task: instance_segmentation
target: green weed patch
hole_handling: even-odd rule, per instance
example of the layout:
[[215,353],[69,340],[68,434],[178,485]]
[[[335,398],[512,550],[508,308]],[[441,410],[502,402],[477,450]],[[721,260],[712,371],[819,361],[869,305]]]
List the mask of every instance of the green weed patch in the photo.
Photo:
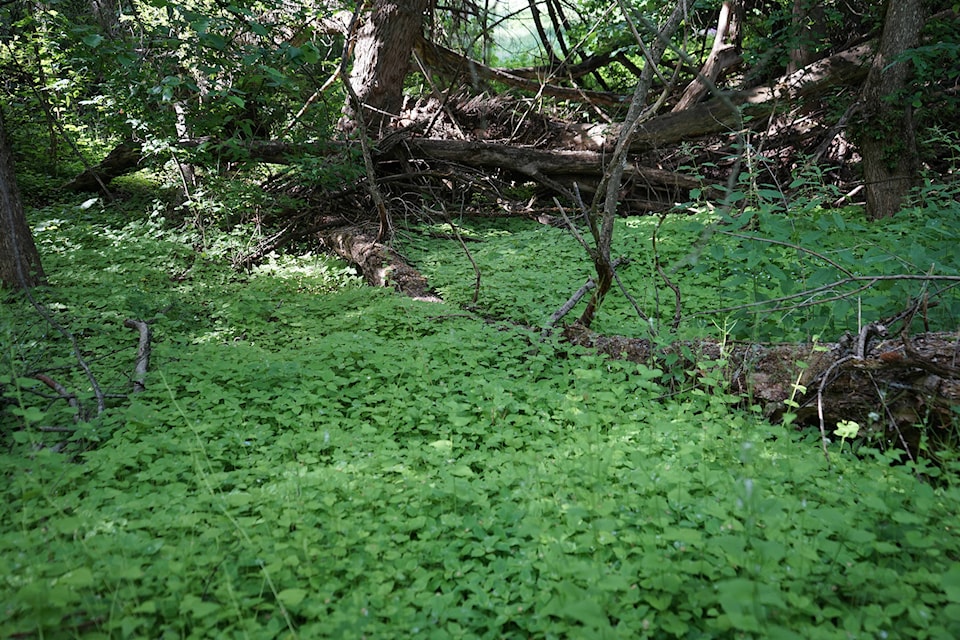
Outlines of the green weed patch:
[[[235,274],[215,255],[197,255],[161,223],[132,223],[115,230],[67,224],[38,233],[53,283],[37,293],[69,327],[111,395],[107,412],[67,435],[40,428],[75,425],[65,402],[43,397],[32,370],[51,370],[89,406],[91,393],[71,362],[70,348],[33,317],[29,305],[12,299],[1,307],[3,452],[0,521],[0,636],[58,638],[344,637],[943,638],[960,636],[960,494],[946,474],[934,485],[917,478],[939,470],[892,464],[894,456],[832,445],[829,469],[816,441],[769,424],[716,389],[669,396],[657,370],[579,353],[511,323],[479,320],[455,305],[422,303],[359,287],[344,265],[314,257],[276,258],[252,275]],[[479,232],[474,257],[516,267],[486,272],[482,303],[535,326],[588,272],[558,268],[576,263],[578,248],[556,230],[521,228],[499,235]],[[156,341],[145,393],[128,396],[135,339],[120,323],[131,314],[152,320]],[[453,301],[470,294],[445,247],[424,245],[419,260]]]

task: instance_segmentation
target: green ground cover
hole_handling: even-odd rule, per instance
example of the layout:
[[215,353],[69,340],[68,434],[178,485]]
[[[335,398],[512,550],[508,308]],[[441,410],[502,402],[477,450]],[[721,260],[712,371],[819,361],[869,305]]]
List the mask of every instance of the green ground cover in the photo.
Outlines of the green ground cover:
[[[196,238],[156,217],[128,222],[135,215],[62,205],[30,212],[52,285],[35,293],[74,337],[108,394],[108,410],[66,435],[40,428],[75,426],[68,403],[38,396],[45,389],[26,373],[49,370],[91,409],[89,385],[73,364],[70,344],[18,298],[0,305],[4,446],[0,459],[0,637],[86,638],[317,637],[540,638],[951,638],[960,636],[960,518],[955,466],[893,465],[896,455],[833,442],[829,469],[816,436],[795,433],[736,406],[718,382],[668,392],[655,368],[594,357],[541,337],[536,328],[589,274],[577,245],[560,230],[525,224],[464,227],[485,242],[469,245],[483,272],[482,317],[460,307],[472,296],[472,268],[454,243],[406,236],[405,249],[448,298],[445,304],[422,303],[361,287],[347,266],[319,256],[277,257],[249,275],[225,267],[244,236],[208,232],[203,253],[192,250]],[[749,291],[781,292],[785,281],[760,260],[815,281],[819,264],[789,266],[798,252],[766,245],[742,250],[728,237],[683,269],[690,308],[725,304],[738,277]],[[925,237],[956,237],[956,222],[944,216],[908,215],[875,232],[829,214],[812,213],[789,232],[817,234],[817,250],[866,268],[895,268],[869,256],[894,254],[905,261]],[[651,220],[626,220],[618,230],[622,248],[638,262],[623,274],[648,304],[658,294],[646,260]],[[136,338],[121,322],[131,316],[152,322],[154,351],[146,392],[128,398]],[[660,232],[665,265],[684,259],[704,226],[692,218],[668,222]],[[598,329],[642,335],[622,300],[613,295]],[[840,223],[856,229],[857,249],[828,244]],[[951,243],[929,245],[948,267],[957,268]],[[786,330],[787,337],[810,331],[818,308]],[[881,244],[897,228],[918,241]],[[721,293],[692,286],[699,278],[726,289]],[[736,317],[751,334],[767,326]],[[729,264],[736,253],[756,264]]]

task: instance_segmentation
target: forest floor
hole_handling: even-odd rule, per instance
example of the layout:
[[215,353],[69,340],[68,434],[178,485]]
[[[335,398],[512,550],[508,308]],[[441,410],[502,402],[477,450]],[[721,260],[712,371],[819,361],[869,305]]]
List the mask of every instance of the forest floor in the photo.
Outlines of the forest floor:
[[[724,353],[694,355],[696,370],[612,359],[543,331],[551,316],[592,274],[582,249],[566,231],[529,220],[456,220],[456,232],[445,219],[400,229],[394,247],[426,275],[440,302],[420,301],[364,285],[348,264],[309,250],[269,255],[246,273],[229,265],[254,242],[254,226],[198,228],[151,204],[149,193],[107,205],[66,201],[29,210],[51,284],[33,293],[62,330],[43,319],[26,300],[12,295],[0,308],[4,494],[0,530],[0,637],[398,637],[700,637],[946,638],[960,635],[959,462],[952,447],[906,461],[879,418],[831,423],[825,458],[818,429],[798,430],[766,416],[764,404],[734,392],[724,377]],[[593,328],[602,333],[657,340],[713,338],[725,345],[758,341],[822,342],[856,330],[860,318],[884,318],[926,292],[934,302],[913,320],[934,330],[956,329],[959,300],[947,282],[883,279],[861,295],[816,305],[751,305],[836,282],[836,266],[870,276],[912,271],[957,274],[957,218],[949,207],[921,205],[884,224],[864,226],[855,210],[825,210],[812,201],[787,217],[759,209],[748,226],[701,241],[713,222],[708,209],[670,218],[630,217],[617,223],[617,248],[633,262],[620,274],[633,299],[611,294]],[[133,393],[138,336],[123,324],[131,318],[150,324],[152,350],[143,392]],[[958,424],[957,415],[922,440],[951,441]],[[76,356],[88,364],[105,401],[102,413]],[[661,271],[681,290],[682,325],[670,330],[677,302]],[[73,398],[58,398],[37,374],[54,379]],[[750,235],[755,228],[787,243],[779,246]]]

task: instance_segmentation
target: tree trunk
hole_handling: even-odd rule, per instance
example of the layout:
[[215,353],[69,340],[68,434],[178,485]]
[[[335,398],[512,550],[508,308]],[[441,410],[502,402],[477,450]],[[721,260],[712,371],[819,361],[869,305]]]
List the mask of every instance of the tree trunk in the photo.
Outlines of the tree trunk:
[[700,100],[707,92],[709,88],[707,81],[715,83],[723,70],[741,62],[740,49],[740,27],[742,20],[742,4],[740,0],[726,0],[722,5],[717,23],[716,32],[711,50],[699,74],[686,88],[682,96],[671,111],[676,112],[685,110]]
[[903,197],[918,182],[920,162],[916,144],[911,101],[905,93],[911,74],[910,62],[896,60],[903,52],[918,45],[924,21],[923,0],[888,0],[884,26],[878,50],[863,90],[863,104],[858,135],[863,163],[868,218],[875,220],[892,216],[899,210]]
[[680,1],[660,28],[653,42],[649,45],[645,63],[627,113],[619,133],[616,145],[590,212],[591,230],[596,244],[590,254],[597,272],[597,284],[579,320],[581,324],[589,328],[605,296],[611,287],[616,275],[611,262],[611,253],[614,225],[618,212],[619,196],[626,168],[631,139],[637,131],[648,91],[653,81],[656,68],[660,63],[669,42],[682,20],[687,14],[687,0]]
[[791,17],[792,37],[796,39],[796,44],[789,50],[789,61],[786,72],[790,74],[811,63],[814,59],[813,45],[824,38],[825,32],[825,14],[823,6],[818,2],[813,2],[809,0],[794,0]]
[[12,154],[6,136],[2,113],[0,113],[0,282],[4,287],[25,288],[37,285],[45,279],[40,257],[24,214],[15,176]]
[[[410,0],[403,2],[376,0],[369,16],[359,30],[355,50],[355,63],[349,80],[363,106],[361,113],[369,135],[376,139],[398,114],[402,105],[402,92],[414,44],[421,34],[424,13],[431,4],[430,0]],[[342,129],[353,130],[358,113],[348,99],[344,109],[344,119],[341,123]]]

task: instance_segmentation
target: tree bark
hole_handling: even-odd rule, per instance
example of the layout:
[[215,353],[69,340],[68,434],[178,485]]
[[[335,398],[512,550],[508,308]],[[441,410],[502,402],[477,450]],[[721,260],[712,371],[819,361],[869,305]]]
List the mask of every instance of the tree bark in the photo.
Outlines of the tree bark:
[[25,289],[39,284],[45,280],[45,276],[38,251],[25,217],[15,175],[12,154],[6,135],[2,113],[0,113],[0,283],[5,287]]
[[[594,334],[576,322],[564,329],[563,336],[572,343],[598,351],[612,357],[661,367],[664,358],[677,359],[695,376],[712,374],[705,362],[724,362],[723,375],[730,391],[743,396],[746,402],[760,407],[767,418],[779,421],[787,412],[794,413],[797,426],[818,427],[829,436],[838,422],[848,420],[856,421],[873,441],[905,450],[915,456],[920,454],[921,436],[949,432],[955,420],[953,408],[960,404],[960,373],[955,356],[960,335],[953,333],[931,333],[909,336],[905,331],[890,339],[866,341],[860,353],[857,340],[845,340],[835,344],[760,345],[740,343],[730,344],[709,340],[673,343],[664,347],[648,340]],[[686,360],[684,353],[697,353],[697,361]],[[798,371],[797,362],[808,363],[806,368]]]
[[677,112],[685,110],[700,100],[708,91],[707,79],[710,83],[715,83],[723,70],[740,62],[740,28],[742,9],[741,0],[728,0],[723,2],[717,22],[715,38],[710,52],[698,76],[688,85],[672,111]]
[[319,241],[329,250],[340,257],[357,266],[367,283],[376,287],[391,287],[403,294],[418,300],[439,302],[440,300],[430,287],[425,277],[407,263],[400,254],[357,227],[347,227],[328,232],[324,232],[318,235]]
[[874,220],[892,216],[899,210],[904,196],[918,182],[920,163],[916,142],[911,101],[905,94],[910,82],[912,66],[908,61],[897,61],[898,56],[919,43],[921,30],[924,23],[924,9],[922,0],[888,0],[882,37],[863,90],[863,103],[858,134],[863,165],[868,217]]
[[[430,0],[409,0],[402,2],[386,0],[376,0],[371,12],[359,31],[355,48],[355,62],[350,77],[350,82],[363,106],[360,114],[364,120],[369,135],[377,139],[399,113],[402,103],[403,84],[408,72],[409,63],[414,44],[421,34],[424,13],[431,4]],[[344,118],[340,126],[347,131],[352,130],[358,115],[354,106],[348,99],[344,108]]]

